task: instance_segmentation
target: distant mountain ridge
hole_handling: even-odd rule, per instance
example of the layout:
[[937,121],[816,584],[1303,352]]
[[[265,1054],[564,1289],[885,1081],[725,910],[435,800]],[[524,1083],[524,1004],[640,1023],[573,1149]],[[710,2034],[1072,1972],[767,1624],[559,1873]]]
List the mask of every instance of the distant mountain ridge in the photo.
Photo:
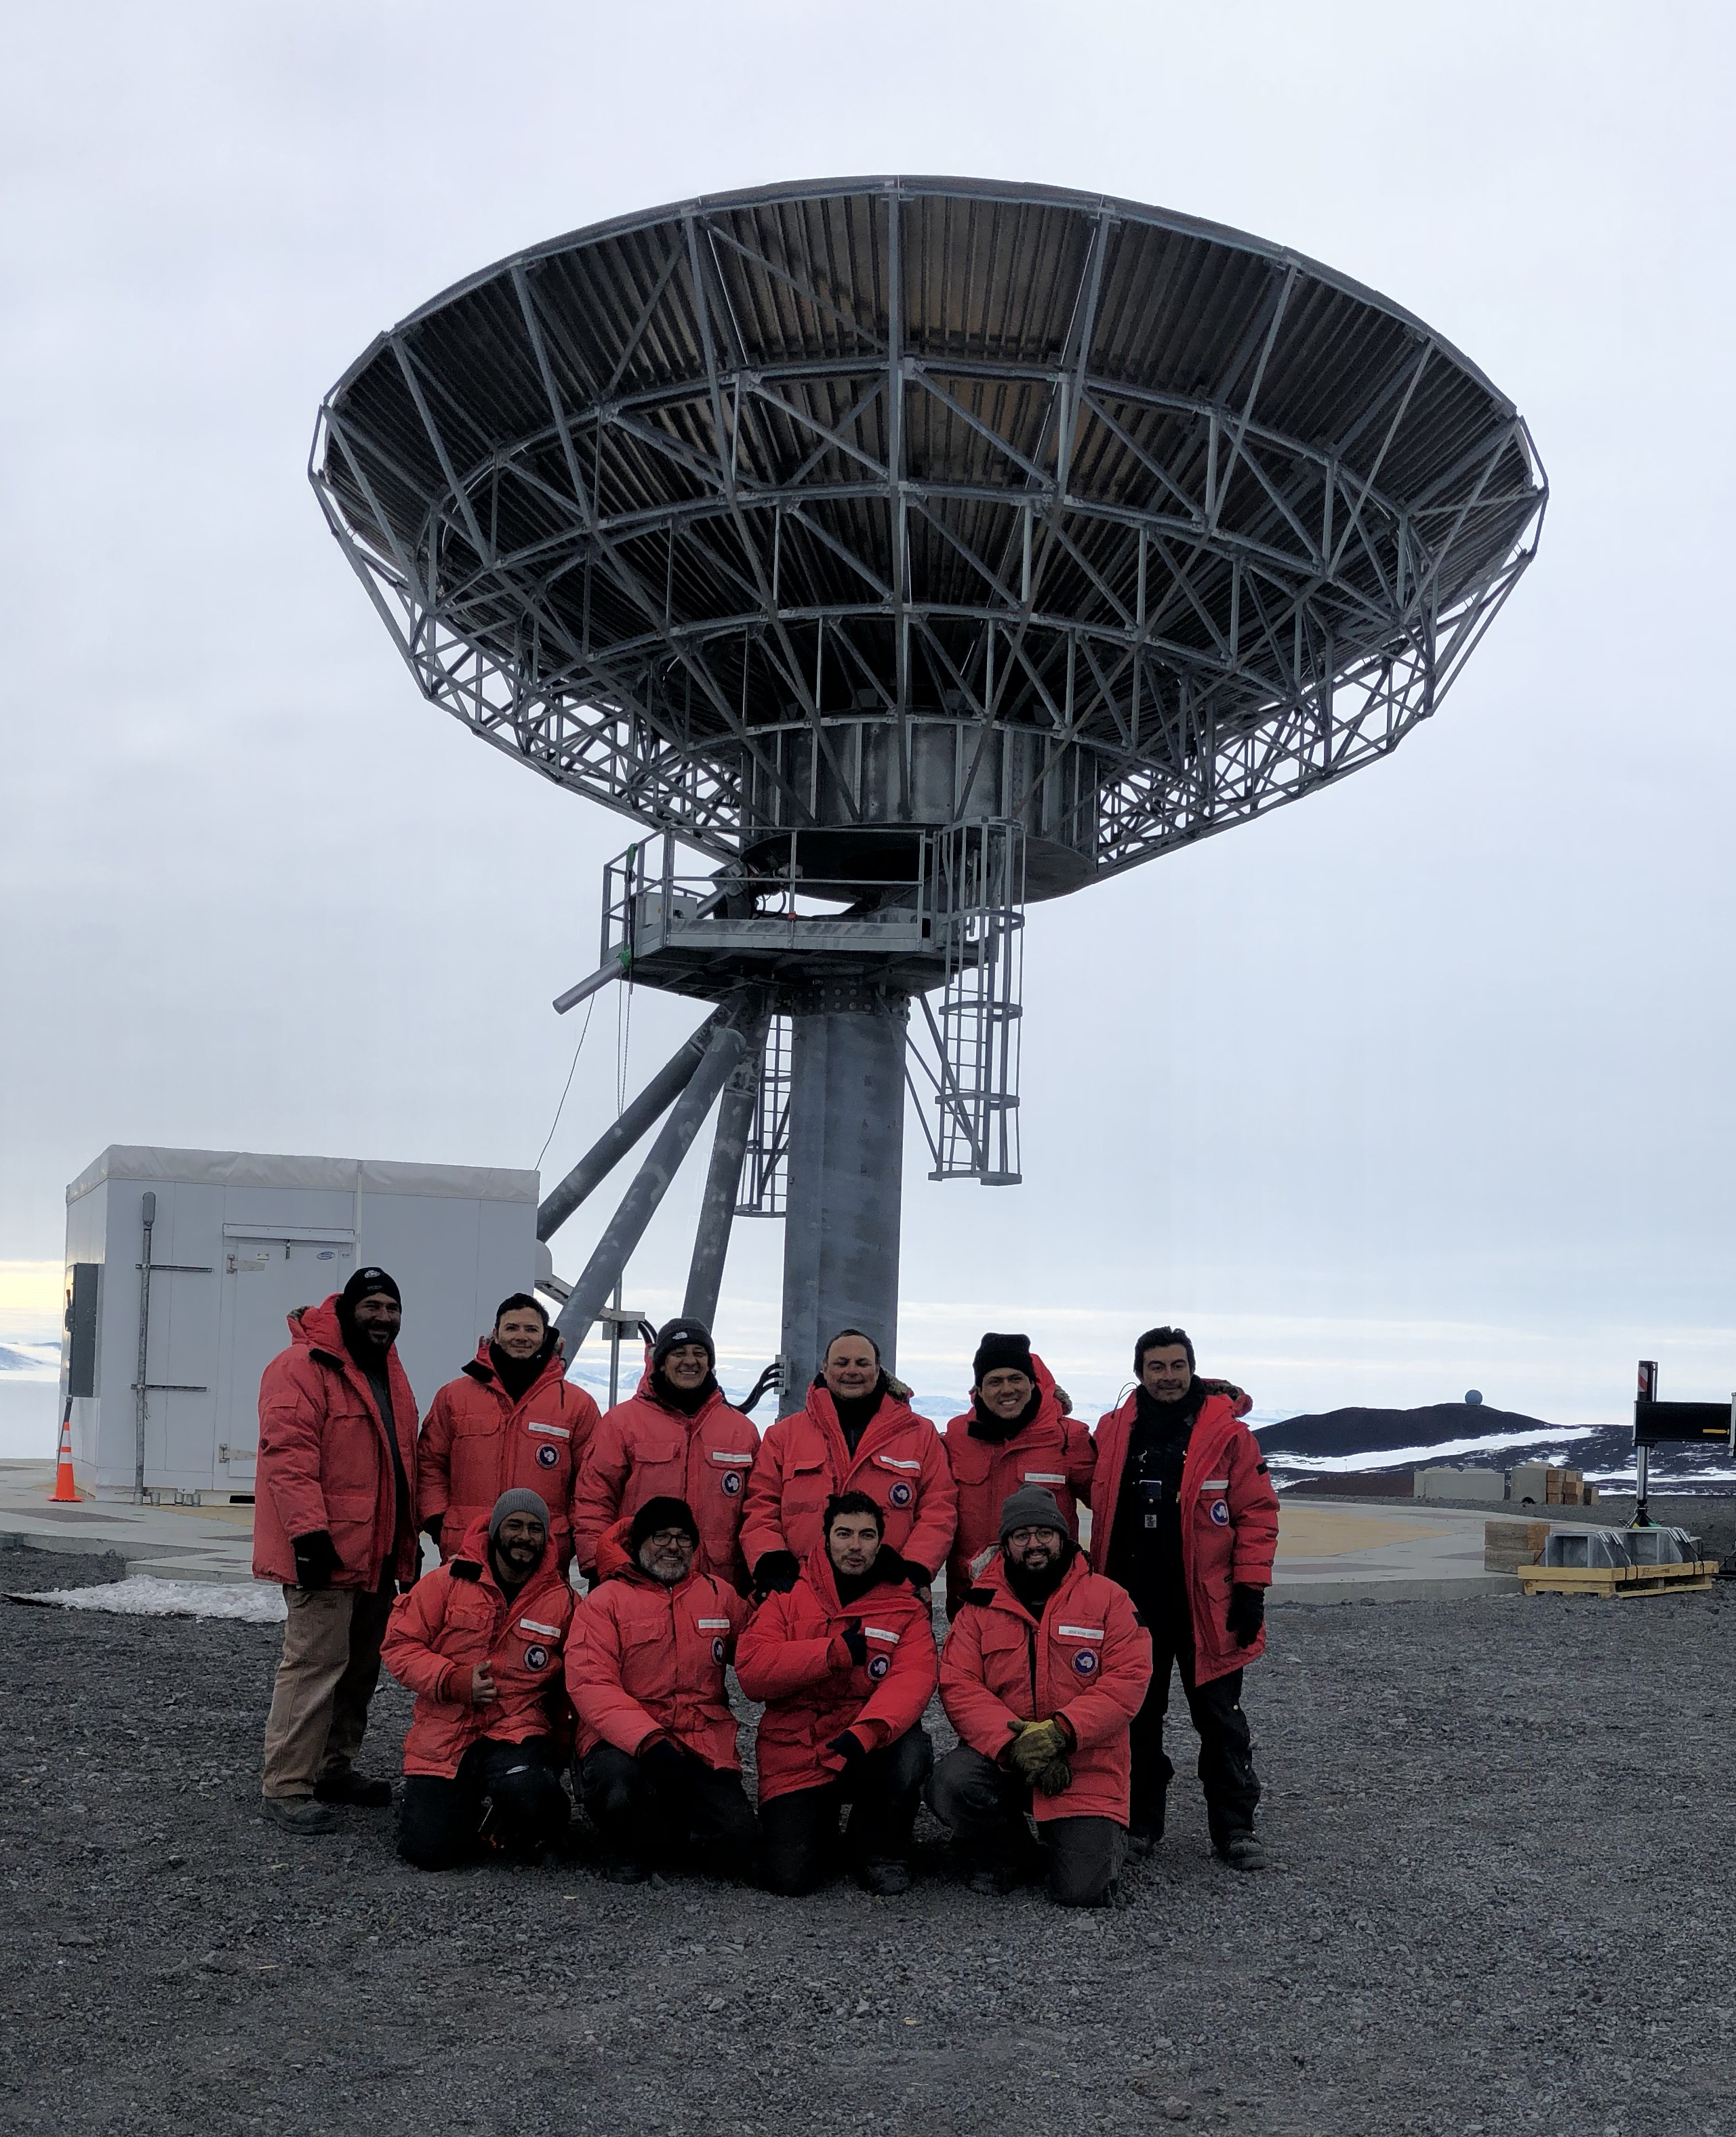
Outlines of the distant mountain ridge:
[[[1400,1410],[1352,1406],[1255,1428],[1276,1481],[1293,1482],[1307,1477],[1446,1466],[1506,1471],[1527,1462],[1575,1468],[1600,1482],[1633,1475],[1633,1434],[1630,1424],[1561,1424],[1484,1405],[1444,1403]],[[1665,1448],[1653,1457],[1654,1478],[1707,1482],[1736,1478],[1729,1448],[1718,1445]]]
[[[1258,1429],[1262,1449],[1320,1458],[1373,1453],[1465,1440],[1489,1441],[1496,1444],[1588,1429],[1560,1426],[1524,1414],[1506,1412],[1487,1405],[1443,1403],[1403,1410],[1350,1406],[1325,1413],[1294,1417]],[[1471,1466],[1495,1466],[1492,1449],[1488,1460],[1466,1463]],[[1596,1431],[1622,1430],[1626,1428],[1595,1427]]]

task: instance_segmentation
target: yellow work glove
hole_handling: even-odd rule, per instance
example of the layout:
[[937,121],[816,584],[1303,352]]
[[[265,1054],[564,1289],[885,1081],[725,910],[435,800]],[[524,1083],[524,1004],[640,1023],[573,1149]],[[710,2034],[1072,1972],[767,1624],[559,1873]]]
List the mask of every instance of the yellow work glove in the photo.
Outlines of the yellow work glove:
[[1067,1738],[1058,1722],[1053,1721],[1025,1723],[1014,1740],[1008,1752],[1009,1762],[1023,1779],[1032,1784],[1038,1772],[1067,1750]]
[[1071,1786],[1073,1776],[1070,1761],[1065,1753],[1058,1753],[1030,1777],[1032,1786],[1037,1793],[1048,1796],[1059,1795]]

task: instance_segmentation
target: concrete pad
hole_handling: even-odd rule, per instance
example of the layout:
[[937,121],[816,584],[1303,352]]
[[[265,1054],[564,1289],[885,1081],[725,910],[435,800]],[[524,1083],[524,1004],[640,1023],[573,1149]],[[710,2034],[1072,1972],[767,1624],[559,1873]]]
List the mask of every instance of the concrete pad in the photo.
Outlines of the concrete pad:
[[199,1507],[137,1506],[124,1502],[88,1500],[75,1507],[51,1504],[56,1465],[51,1461],[0,1461],[0,1536],[12,1536],[39,1549],[78,1552],[116,1552],[131,1570],[171,1579],[230,1582],[251,1580],[253,1507],[223,1504]]
[[[1412,1511],[1401,1504],[1372,1508],[1355,1500],[1330,1501],[1311,1497],[1305,1502],[1281,1499],[1279,1540],[1269,1603],[1324,1604],[1354,1601],[1439,1601],[1522,1591],[1518,1576],[1486,1572],[1484,1566],[1484,1528],[1494,1509],[1457,1510],[1424,1502]],[[1575,1517],[1563,1522],[1551,1509],[1558,1526],[1598,1526],[1594,1510],[1570,1510]]]

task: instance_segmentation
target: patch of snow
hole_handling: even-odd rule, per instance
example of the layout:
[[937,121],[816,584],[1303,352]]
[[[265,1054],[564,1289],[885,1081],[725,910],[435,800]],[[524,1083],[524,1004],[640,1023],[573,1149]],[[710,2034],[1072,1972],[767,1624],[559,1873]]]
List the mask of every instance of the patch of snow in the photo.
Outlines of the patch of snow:
[[61,1348],[57,1345],[16,1342],[0,1345],[0,1374],[34,1380],[58,1380]]
[[1594,1425],[1553,1428],[1526,1434],[1486,1435],[1405,1448],[1387,1448],[1348,1455],[1308,1456],[1281,1452],[1270,1454],[1269,1461],[1308,1474],[1338,1474],[1410,1466],[1436,1466],[1466,1454],[1509,1449],[1553,1448],[1592,1438],[1608,1429]]
[[262,1623],[284,1621],[287,1613],[280,1588],[265,1583],[235,1584],[168,1580],[135,1573],[118,1582],[76,1589],[40,1592],[28,1599],[75,1609],[105,1611],[121,1614],[231,1619]]

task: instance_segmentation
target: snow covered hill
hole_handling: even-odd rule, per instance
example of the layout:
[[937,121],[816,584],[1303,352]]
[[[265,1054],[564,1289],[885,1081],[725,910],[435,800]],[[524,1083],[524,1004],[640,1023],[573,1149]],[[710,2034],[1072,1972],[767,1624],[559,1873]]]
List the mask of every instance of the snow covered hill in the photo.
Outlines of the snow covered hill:
[[[1441,1404],[1403,1410],[1351,1407],[1255,1427],[1275,1479],[1281,1485],[1311,1477],[1447,1465],[1505,1470],[1524,1463],[1542,1462],[1578,1468],[1589,1478],[1607,1485],[1632,1478],[1634,1464],[1631,1426],[1625,1424],[1559,1424],[1486,1405]],[[1653,1459],[1654,1482],[1736,1482],[1736,1470],[1725,1448],[1664,1448]]]

